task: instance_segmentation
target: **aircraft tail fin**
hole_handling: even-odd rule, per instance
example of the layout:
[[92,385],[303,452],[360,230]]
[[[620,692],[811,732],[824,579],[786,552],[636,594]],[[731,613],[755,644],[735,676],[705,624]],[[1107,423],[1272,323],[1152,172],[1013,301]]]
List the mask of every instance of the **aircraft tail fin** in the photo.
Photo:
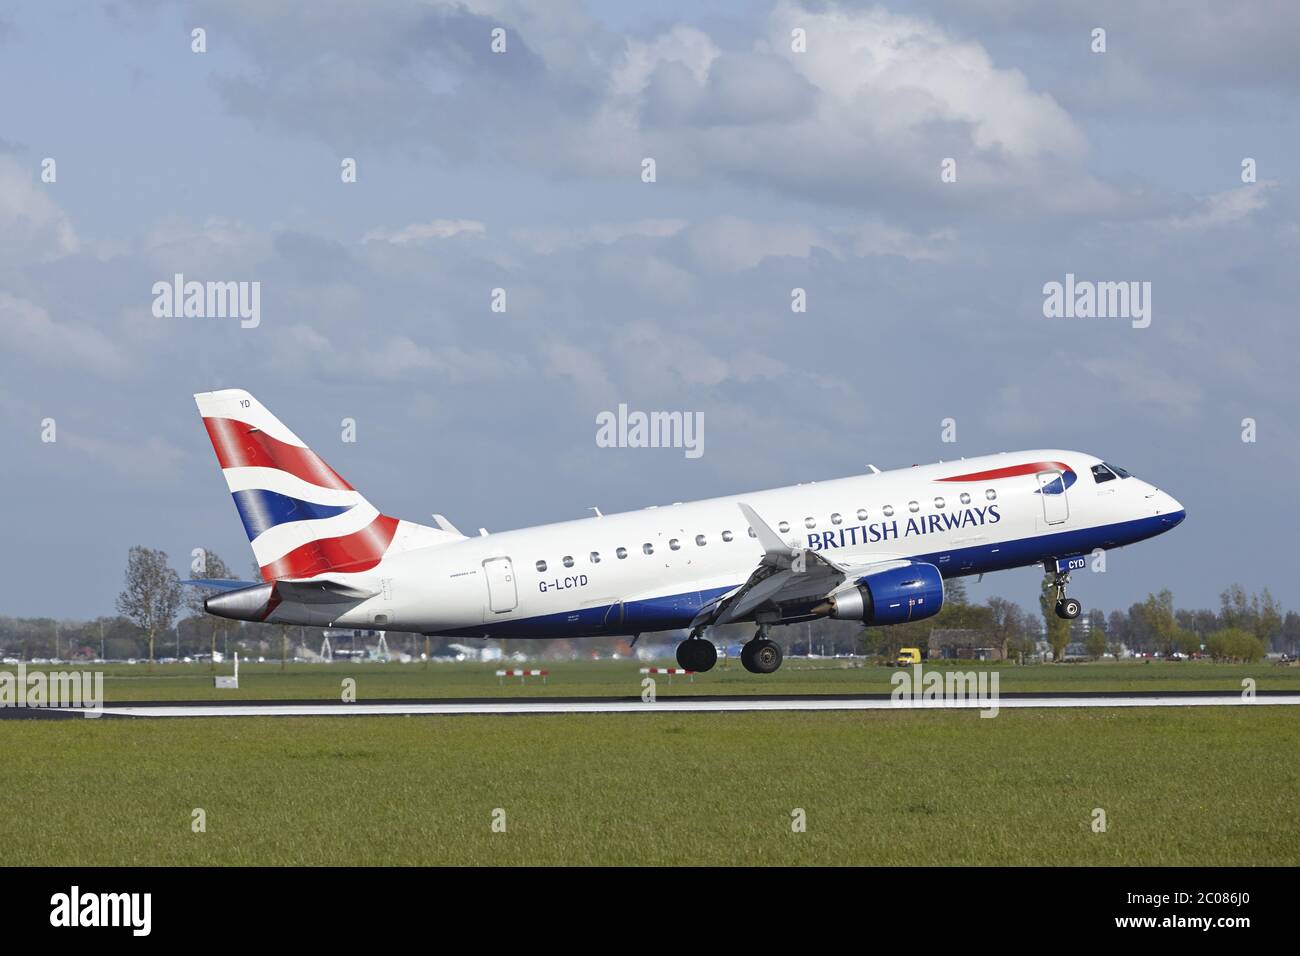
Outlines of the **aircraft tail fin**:
[[264,579],[307,578],[328,572],[362,572],[377,566],[387,553],[453,541],[454,535],[382,514],[251,394],[238,388],[196,394],[194,396]]

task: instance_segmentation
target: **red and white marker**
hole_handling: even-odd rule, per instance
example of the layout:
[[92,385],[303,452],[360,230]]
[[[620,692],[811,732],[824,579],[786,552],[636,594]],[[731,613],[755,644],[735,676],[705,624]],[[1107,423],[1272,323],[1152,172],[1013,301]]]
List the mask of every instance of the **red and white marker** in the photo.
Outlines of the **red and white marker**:
[[526,677],[542,677],[544,684],[549,674],[549,670],[533,669],[524,670],[513,669],[509,670],[499,670],[494,673],[498,678],[517,677],[521,679],[521,683]]
[[652,674],[667,675],[670,679],[671,683],[671,676],[686,676],[693,682],[696,672],[687,669],[677,668],[648,667],[639,669],[641,674]]

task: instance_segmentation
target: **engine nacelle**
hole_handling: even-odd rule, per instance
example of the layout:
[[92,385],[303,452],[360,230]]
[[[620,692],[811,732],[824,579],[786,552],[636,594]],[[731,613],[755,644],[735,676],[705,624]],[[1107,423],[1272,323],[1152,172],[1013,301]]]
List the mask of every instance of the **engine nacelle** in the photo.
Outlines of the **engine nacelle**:
[[909,565],[876,572],[861,579],[857,585],[834,592],[818,610],[826,610],[832,618],[861,621],[870,626],[897,624],[924,619],[938,614],[943,604],[944,592],[942,575],[935,566],[927,563],[914,562]]

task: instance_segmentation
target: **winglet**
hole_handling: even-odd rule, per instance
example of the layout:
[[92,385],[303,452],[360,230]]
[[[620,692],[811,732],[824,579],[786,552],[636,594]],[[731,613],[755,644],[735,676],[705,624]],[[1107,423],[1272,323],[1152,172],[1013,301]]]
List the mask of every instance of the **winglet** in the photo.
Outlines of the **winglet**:
[[763,546],[766,556],[774,559],[779,558],[788,559],[791,552],[790,546],[784,542],[770,526],[766,524],[750,506],[744,503],[738,503],[739,508],[750,526],[754,531],[758,541]]

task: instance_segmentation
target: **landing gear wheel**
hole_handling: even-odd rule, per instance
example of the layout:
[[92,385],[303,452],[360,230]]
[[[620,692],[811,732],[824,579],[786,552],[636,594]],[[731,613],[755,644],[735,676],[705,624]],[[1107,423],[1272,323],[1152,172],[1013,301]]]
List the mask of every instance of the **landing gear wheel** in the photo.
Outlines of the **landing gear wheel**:
[[768,639],[756,637],[744,645],[741,652],[741,661],[746,670],[758,674],[769,674],[775,672],[781,665],[783,658],[780,646],[775,642]]
[[695,651],[697,656],[696,665],[693,669],[698,672],[707,672],[715,666],[718,656],[716,646],[706,638],[699,638],[694,642],[701,646]]
[[1056,592],[1055,614],[1062,619],[1071,620],[1078,618],[1082,610],[1081,604],[1078,600],[1067,597],[1066,590],[1070,577],[1069,572],[1056,572],[1053,582]]
[[1068,620],[1072,620],[1079,617],[1082,609],[1081,604],[1077,599],[1069,598],[1063,598],[1057,601],[1055,608],[1055,612],[1058,617]]
[[676,650],[676,658],[679,665],[683,669],[699,673],[707,672],[715,666],[717,659],[717,650],[710,640],[699,638],[689,638],[679,644]]

